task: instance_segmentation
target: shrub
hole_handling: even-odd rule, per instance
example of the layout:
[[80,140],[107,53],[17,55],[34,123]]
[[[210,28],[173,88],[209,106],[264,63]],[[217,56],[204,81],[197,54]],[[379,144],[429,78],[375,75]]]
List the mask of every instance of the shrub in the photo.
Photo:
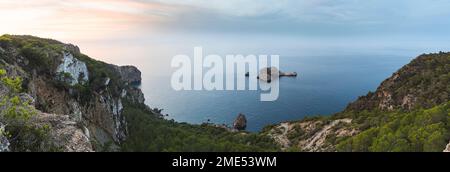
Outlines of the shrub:
[[198,151],[275,151],[278,149],[272,139],[265,136],[252,133],[243,133],[239,132],[235,133],[230,132],[222,128],[219,128],[207,125],[194,125],[183,123],[179,123],[163,119],[149,111],[143,110],[144,108],[129,104],[130,103],[124,103],[124,110],[123,112],[127,120],[129,132],[129,135],[126,141],[122,145],[122,149],[125,151],[166,151],[170,152],[177,151],[187,151],[191,152]]
[[396,151],[426,151],[439,152],[443,150],[450,137],[449,128],[450,130],[450,102],[425,110],[418,110],[411,112],[383,112],[367,112],[359,113],[359,118],[378,122],[370,124],[370,128],[360,133],[355,136],[339,142],[336,148],[339,151],[373,151],[377,152]]
[[6,124],[5,131],[2,131],[2,134],[7,136],[9,141],[11,144],[11,150],[16,151],[40,151],[41,145],[43,143],[48,139],[48,132],[51,128],[47,125],[39,126],[33,125],[30,118],[37,113],[34,108],[28,104],[29,102],[21,100],[17,95],[22,89],[21,88],[22,80],[19,78],[12,78],[5,76],[6,72],[5,70],[0,69],[0,84],[6,85],[11,91],[7,95],[3,95],[0,99],[0,109],[3,109],[0,112],[0,120]]

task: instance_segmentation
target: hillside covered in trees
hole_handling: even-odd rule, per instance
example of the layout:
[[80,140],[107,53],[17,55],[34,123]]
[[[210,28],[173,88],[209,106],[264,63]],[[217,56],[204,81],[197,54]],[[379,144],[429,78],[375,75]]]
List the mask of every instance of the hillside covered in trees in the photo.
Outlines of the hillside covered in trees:
[[134,85],[141,83],[140,72],[133,66],[117,66],[94,60],[80,52],[76,46],[49,39],[45,39],[29,36],[3,35],[0,39],[0,93],[1,97],[0,112],[0,135],[1,151],[275,151],[279,150],[273,140],[266,136],[258,134],[245,132],[231,132],[226,129],[207,124],[201,125],[186,124],[164,119],[162,115],[145,105],[143,95],[140,89]]
[[0,151],[389,151],[442,151],[449,148],[450,132],[450,53],[423,54],[396,72],[375,90],[349,104],[347,108],[341,112],[328,116],[309,117],[298,121],[290,121],[265,127],[259,134],[242,131],[232,131],[209,124],[195,125],[164,119],[160,113],[144,104],[144,97],[139,87],[134,86],[141,82],[140,70],[132,66],[118,66],[95,60],[81,53],[77,46],[62,43],[58,41],[30,36],[2,35],[0,39]]
[[378,151],[386,152],[397,151],[437,151],[450,150],[450,53],[423,54],[416,58],[396,72],[389,78],[382,82],[375,92],[371,92],[348,105],[344,111],[327,117],[311,117],[298,121],[288,122],[266,127],[263,132],[273,138],[281,145],[283,150],[302,151]]

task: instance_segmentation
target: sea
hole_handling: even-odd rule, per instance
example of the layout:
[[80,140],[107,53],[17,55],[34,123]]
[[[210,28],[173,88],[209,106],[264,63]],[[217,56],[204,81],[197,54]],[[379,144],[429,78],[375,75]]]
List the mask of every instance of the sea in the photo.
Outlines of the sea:
[[[166,118],[181,122],[199,124],[207,122],[232,126],[233,122],[239,113],[245,114],[247,121],[247,131],[257,132],[267,125],[276,124],[281,122],[299,120],[309,116],[330,115],[343,110],[350,102],[355,101],[358,97],[366,94],[370,91],[375,91],[379,84],[415,57],[403,55],[347,55],[297,56],[280,56],[279,67],[281,71],[298,73],[298,77],[283,77],[279,79],[279,96],[277,100],[268,102],[260,101],[261,90],[217,90],[213,91],[201,90],[187,90],[175,91],[171,85],[171,72],[156,73],[145,67],[141,67],[143,81],[141,86],[146,98],[146,102],[149,106],[163,109],[162,113],[167,114]],[[170,68],[170,64],[160,64],[159,66]]]

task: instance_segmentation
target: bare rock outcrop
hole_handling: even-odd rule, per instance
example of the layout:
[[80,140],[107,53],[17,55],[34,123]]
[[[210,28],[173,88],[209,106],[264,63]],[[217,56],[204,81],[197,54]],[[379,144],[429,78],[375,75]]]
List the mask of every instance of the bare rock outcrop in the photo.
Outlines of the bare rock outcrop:
[[274,139],[274,141],[280,145],[282,150],[284,150],[290,147],[291,146],[291,142],[288,137],[288,132],[292,129],[292,125],[289,124],[291,123],[285,122],[283,123],[281,123],[269,132],[269,136]]
[[245,115],[240,113],[235,120],[233,124],[233,129],[240,130],[238,131],[242,130],[245,130],[247,126],[247,120],[245,116]]
[[[15,44],[5,43],[0,45],[1,53],[0,66],[7,70],[9,76],[19,77],[23,79],[24,94],[20,98],[30,98],[30,104],[47,117],[52,117],[47,121],[56,125],[55,133],[59,133],[66,140],[81,142],[87,138],[96,143],[95,147],[107,144],[116,147],[128,137],[127,124],[123,112],[125,102],[140,104],[144,103],[145,99],[143,94],[138,85],[141,83],[141,73],[135,66],[118,66],[97,61],[82,54],[77,46],[70,44],[65,44],[55,40],[43,39],[31,36],[6,35],[12,40],[19,40],[25,44]],[[37,57],[21,53],[20,49],[24,46],[27,41],[31,41],[57,48],[40,49],[36,46],[36,51],[40,51],[44,54]],[[66,151],[78,151],[83,149],[70,146],[70,142],[66,142],[69,146]],[[58,121],[71,124],[65,127],[57,125]],[[0,94],[9,93],[0,89]],[[47,114],[53,114],[64,117],[56,117]],[[71,125],[73,121],[77,125]],[[64,143],[61,139],[58,143]],[[83,132],[86,137],[82,136]]]
[[89,79],[89,73],[86,65],[87,64],[82,61],[81,61],[76,58],[74,58],[72,54],[68,52],[62,52],[63,56],[62,63],[58,66],[57,71],[59,79],[63,80],[71,85],[74,85],[80,83],[85,83],[90,80]]
[[4,134],[6,134],[5,130],[5,126],[4,124],[0,122],[0,152],[5,152],[9,151],[9,146],[10,144],[8,139],[6,135]]
[[[6,127],[10,120],[5,120],[4,114],[8,112],[4,109],[10,109],[14,106],[31,115],[31,118],[27,120],[27,127],[31,127],[40,130],[45,137],[40,144],[40,151],[51,151],[80,152],[89,152],[93,151],[89,138],[89,133],[87,133],[81,128],[80,121],[75,121],[68,115],[44,113],[35,109],[33,102],[34,101],[33,97],[25,93],[12,93],[9,88],[5,86],[1,81],[0,84],[0,100],[6,102],[0,105],[0,152],[7,151],[11,151],[10,147],[14,147],[8,138]],[[27,102],[24,104],[11,103],[9,99],[2,99],[9,96],[17,96],[21,102]],[[30,136],[29,138],[25,137],[21,138],[21,143],[28,143],[35,142],[35,138]],[[4,119],[6,124],[2,122]],[[33,148],[31,149],[35,150],[37,149]]]
[[450,142],[449,142],[444,150],[444,152],[450,152]]
[[122,80],[130,84],[135,85],[139,85],[141,82],[141,72],[134,66],[119,66],[121,67],[117,67]]
[[83,129],[78,126],[77,123],[71,120],[68,115],[60,115],[44,113],[39,113],[32,118],[34,125],[42,126],[47,125],[50,127],[48,144],[62,151],[67,152],[92,152],[93,150],[92,146],[90,142],[89,138],[83,130]]
[[[450,63],[449,59],[450,53],[441,53],[423,54],[416,58],[393,74],[388,78],[382,82],[375,92],[371,92],[364,96],[359,97],[356,101],[351,103],[347,106],[346,111],[381,110],[385,111],[402,110],[412,110],[419,107],[424,108],[429,108],[450,101],[450,95],[444,91],[449,89],[448,81],[446,76],[450,72],[450,68],[443,65]],[[443,91],[438,91],[436,90],[445,90]],[[437,67],[441,67],[438,70]]]
[[332,136],[337,138],[342,137],[352,136],[358,133],[358,130],[348,127],[352,120],[348,118],[344,118],[342,119],[338,119],[327,122],[322,121],[318,120],[310,120],[295,122],[284,122],[279,124],[275,126],[267,132],[267,135],[272,138],[281,146],[282,150],[292,148],[303,151],[319,152],[326,151],[334,151],[334,145],[330,145],[326,140]]
[[[259,72],[257,76],[257,79],[261,79],[259,80],[271,83],[270,82],[284,76],[291,77],[296,77],[298,73],[294,72],[285,72],[279,71],[279,69],[275,67],[267,67],[259,70]],[[245,75],[246,77],[250,76],[250,74],[248,71]]]

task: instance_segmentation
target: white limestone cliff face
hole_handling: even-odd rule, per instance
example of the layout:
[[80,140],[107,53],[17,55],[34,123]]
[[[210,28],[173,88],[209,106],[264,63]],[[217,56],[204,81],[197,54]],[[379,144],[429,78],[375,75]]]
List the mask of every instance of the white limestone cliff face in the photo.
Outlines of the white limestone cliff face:
[[449,142],[444,150],[444,152],[450,152],[450,142]]
[[[126,124],[125,119],[122,115],[122,111],[123,107],[121,99],[113,97],[106,87],[110,84],[111,79],[107,77],[104,82],[104,90],[101,91],[100,96],[98,96],[98,101],[94,101],[96,105],[96,103],[100,103],[98,107],[103,107],[103,110],[83,110],[83,109],[78,102],[72,100],[68,102],[69,106],[72,111],[70,114],[71,119],[79,122],[83,122],[83,112],[87,119],[98,119],[97,121],[103,120],[103,122],[98,122],[101,127],[107,131],[107,133],[111,134],[114,141],[118,143],[126,139]],[[89,81],[89,72],[87,68],[86,63],[76,58],[70,53],[65,52],[63,58],[62,63],[58,67],[56,71],[58,73],[65,73],[70,74],[71,78],[70,77],[68,81],[65,77],[64,80],[73,86],[79,83],[84,83]],[[123,68],[129,70],[119,70],[121,75],[124,75],[128,79],[132,79],[128,82],[133,82],[139,79],[134,79],[136,76],[133,76],[134,72],[130,74],[128,71],[133,71],[138,70],[133,67],[128,66]],[[90,130],[86,128],[85,132]],[[140,80],[140,76],[141,75],[137,76]],[[123,69],[120,66],[119,69]],[[85,133],[89,135],[91,133]]]
[[[39,118],[51,124],[57,129],[53,133],[58,146],[66,147],[65,151],[77,151],[104,150],[102,146],[108,145],[108,151],[118,150],[118,145],[126,140],[128,134],[125,116],[123,111],[125,104],[143,104],[145,100],[144,96],[139,86],[141,82],[141,73],[135,66],[118,66],[104,63],[100,64],[108,73],[104,76],[95,78],[97,70],[89,68],[92,60],[80,56],[79,48],[73,45],[54,42],[50,43],[62,47],[64,52],[60,53],[60,49],[54,50],[48,50],[50,62],[47,67],[41,69],[39,66],[28,67],[29,57],[16,54],[16,47],[3,50],[10,54],[4,62],[0,59],[0,63],[4,63],[4,67],[8,74],[15,77],[17,76],[24,79],[25,94],[19,96],[32,100],[29,104],[39,111],[46,118]],[[2,91],[0,83],[0,96],[9,92],[7,90]],[[14,142],[10,142],[9,150],[14,149]],[[95,143],[95,145],[86,145],[87,142]],[[77,144],[82,144],[82,147],[76,147]],[[83,84],[80,88],[76,84]],[[62,84],[58,81],[62,81],[67,84]],[[65,140],[70,140],[67,142],[61,142]]]
[[115,132],[114,133],[119,142],[125,140],[127,132],[127,124],[124,116],[122,115],[123,107],[121,99],[118,99],[113,105],[113,116],[115,128]]
[[69,78],[69,81],[66,81],[71,85],[75,85],[79,83],[84,83],[88,81],[89,79],[89,73],[86,64],[76,58],[74,58],[72,54],[64,51],[63,56],[63,61],[58,67],[56,72],[59,73],[65,73],[70,74],[71,78]]
[[111,95],[108,94],[100,96],[100,102],[104,109],[108,112],[109,116],[104,117],[106,120],[111,121],[109,125],[105,125],[105,129],[112,135],[114,141],[120,143],[120,142],[125,140],[127,135],[127,126],[125,118],[122,114],[123,108],[122,100],[119,98],[113,98]]

